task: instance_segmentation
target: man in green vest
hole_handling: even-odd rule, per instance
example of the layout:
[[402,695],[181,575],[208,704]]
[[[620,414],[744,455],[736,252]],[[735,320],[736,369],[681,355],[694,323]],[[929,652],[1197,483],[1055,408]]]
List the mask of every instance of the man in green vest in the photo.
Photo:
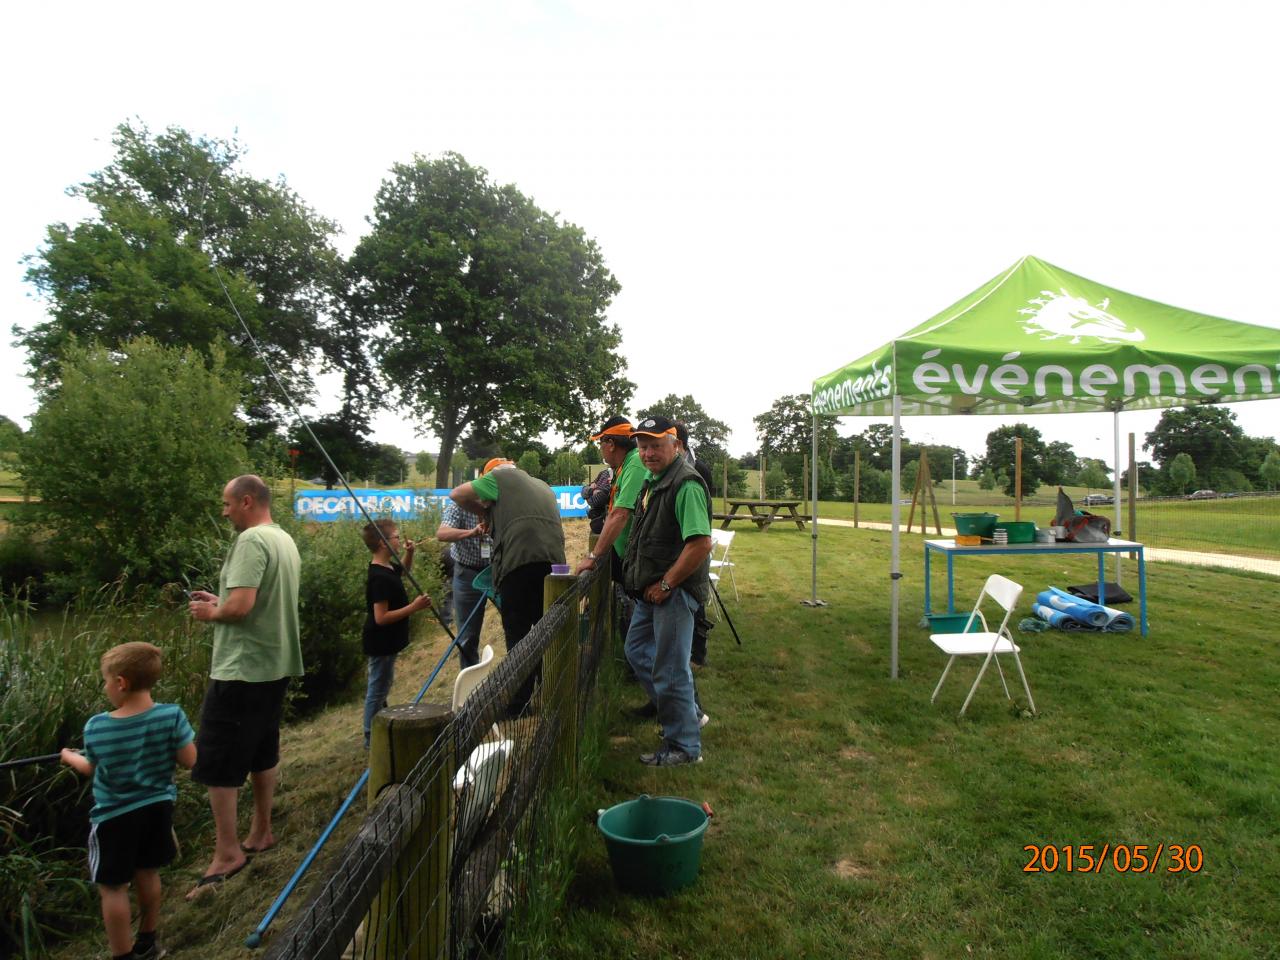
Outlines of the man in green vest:
[[695,704],[693,678],[689,663],[695,612],[708,595],[708,560],[711,552],[709,494],[705,482],[682,456],[673,421],[658,415],[641,421],[632,431],[648,476],[640,497],[623,563],[624,590],[637,601],[625,645],[626,657],[655,705],[665,744],[657,751],[641,755],[640,762],[652,766],[671,766],[701,762],[699,711]]
[[[548,485],[516,467],[509,459],[493,458],[485,466],[480,478],[456,487],[449,495],[461,508],[482,517],[493,540],[491,563],[493,578],[501,609],[505,643],[509,654],[543,615],[543,582],[550,573],[552,565],[565,563],[564,538],[557,498]],[[518,715],[528,702],[534,682],[533,676],[513,699],[508,711],[511,716]]]

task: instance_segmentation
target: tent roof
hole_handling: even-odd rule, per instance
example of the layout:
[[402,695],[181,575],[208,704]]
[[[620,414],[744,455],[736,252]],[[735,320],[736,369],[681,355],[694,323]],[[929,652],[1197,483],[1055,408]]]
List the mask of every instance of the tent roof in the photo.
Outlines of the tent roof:
[[815,414],[891,415],[893,396],[902,396],[904,414],[1040,414],[1147,408],[1280,397],[1280,331],[1180,309],[1110,288],[1029,255],[955,304],[880,348],[813,383],[812,403]]

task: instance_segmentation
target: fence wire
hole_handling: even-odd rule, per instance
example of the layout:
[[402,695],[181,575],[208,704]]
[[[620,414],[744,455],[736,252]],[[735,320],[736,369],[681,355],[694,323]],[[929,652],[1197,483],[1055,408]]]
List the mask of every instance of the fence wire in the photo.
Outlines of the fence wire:
[[[528,899],[537,871],[539,810],[554,789],[573,789],[579,732],[590,708],[601,655],[614,631],[615,605],[607,568],[576,578],[552,578],[564,592],[454,713],[443,717],[443,726],[410,772],[384,789],[325,880],[288,929],[273,935],[266,952],[267,960],[379,960],[503,955],[507,921]],[[532,677],[535,691],[525,708],[517,712],[522,690]],[[444,711],[438,706],[398,710]]]

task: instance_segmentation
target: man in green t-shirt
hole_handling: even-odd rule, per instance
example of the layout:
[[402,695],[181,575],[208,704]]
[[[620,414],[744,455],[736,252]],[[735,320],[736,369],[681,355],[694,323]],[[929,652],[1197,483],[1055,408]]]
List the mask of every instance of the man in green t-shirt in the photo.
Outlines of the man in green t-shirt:
[[[271,520],[271,490],[258,476],[244,475],[229,482],[222,492],[223,512],[238,533],[222,565],[217,596],[204,590],[191,592],[190,612],[195,619],[213,624],[214,634],[209,685],[203,702],[197,740],[197,760],[191,779],[208,787],[215,828],[215,849],[212,862],[188,899],[241,871],[250,853],[264,851],[275,844],[271,816],[279,759],[279,725],[289,677],[303,675],[298,609],[300,559],[293,539]],[[249,831],[243,843],[238,840],[237,795],[247,776],[252,786],[254,805]]]
[[657,710],[664,741],[662,749],[641,755],[640,760],[647,765],[662,767],[701,762],[700,712],[695,703],[693,679],[689,664],[695,611],[708,595],[708,560],[711,551],[709,493],[701,476],[683,459],[674,423],[666,417],[654,416],[641,421],[632,431],[648,476],[639,500],[634,525],[624,558],[624,588],[637,602],[626,640],[624,653]]
[[613,416],[606,421],[599,432],[589,438],[598,443],[605,462],[614,472],[606,520],[593,548],[576,568],[575,573],[580,574],[595,567],[612,547],[617,557],[611,568],[613,580],[621,584],[622,561],[631,532],[633,513],[647,473],[639,458],[636,442],[631,435],[632,425],[625,416]]

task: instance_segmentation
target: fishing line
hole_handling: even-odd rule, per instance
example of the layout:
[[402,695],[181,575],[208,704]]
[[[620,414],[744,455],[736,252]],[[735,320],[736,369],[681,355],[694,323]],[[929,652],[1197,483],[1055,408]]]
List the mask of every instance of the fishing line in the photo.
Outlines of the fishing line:
[[[209,255],[209,262],[215,277],[242,330],[248,338],[259,358],[282,394],[295,418],[319,450],[330,468],[367,522],[372,527],[418,593],[430,597],[402,562],[399,554],[355,494],[345,477],[300,412],[291,395],[277,374],[261,346],[250,330],[223,280],[214,256]],[[207,236],[206,203],[210,180],[216,168],[211,168],[204,181],[201,202],[201,216],[202,236]],[[455,636],[443,619],[433,599],[430,608],[441,627],[452,640]]]

